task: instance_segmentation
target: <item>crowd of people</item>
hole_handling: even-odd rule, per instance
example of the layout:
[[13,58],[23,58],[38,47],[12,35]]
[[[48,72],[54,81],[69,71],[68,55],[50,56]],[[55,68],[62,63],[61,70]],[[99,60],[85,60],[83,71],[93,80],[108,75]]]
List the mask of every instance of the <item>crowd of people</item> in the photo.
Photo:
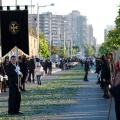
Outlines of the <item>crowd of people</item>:
[[23,113],[19,112],[21,99],[21,92],[25,92],[26,91],[25,84],[27,81],[31,82],[35,82],[35,78],[36,80],[38,85],[41,85],[41,77],[46,74],[52,74],[52,63],[51,61],[46,59],[45,62],[41,61],[37,58],[34,58],[33,55],[30,59],[23,55],[18,57],[18,62],[16,56],[12,55],[10,59],[7,55],[2,63],[2,61],[1,60],[0,67],[0,92],[7,92],[6,89],[7,88],[9,89],[9,93],[8,108],[8,114],[12,115],[17,114],[21,114]]
[[68,64],[74,62],[78,62],[79,64],[80,60],[80,59],[76,57],[69,58],[71,57],[68,58],[64,57],[66,58],[62,58],[60,61],[59,68],[64,69],[62,70],[67,70],[73,67],[72,64]]
[[[26,89],[25,85],[27,81],[30,82],[35,82],[35,78],[37,80],[37,84],[40,85],[41,85],[41,76],[45,75],[46,74],[52,74],[52,62],[48,59],[47,59],[44,61],[43,61],[38,58],[34,58],[33,55],[30,59],[23,55],[24,56],[19,56],[17,60],[16,56],[13,55],[9,58],[10,57],[6,56],[3,62],[1,60],[0,69],[0,88],[1,92],[7,92],[6,89],[7,87],[9,90],[8,108],[8,113],[9,115],[22,114],[19,110],[20,110],[21,94],[21,92],[25,92],[26,90]],[[76,59],[68,59],[64,58],[66,59],[61,59],[59,68],[62,68],[62,64],[67,64],[68,62],[79,61],[75,58]]]
[[[98,81],[97,79],[97,84],[99,84],[101,89],[103,89],[103,96],[105,99],[109,99],[110,98],[112,103],[112,97],[114,98],[115,104],[116,120],[120,120],[120,57],[119,55],[119,60],[115,61],[114,62],[114,57],[113,53],[105,53],[107,54],[100,56],[102,57],[96,57],[95,59],[95,63],[94,63],[96,70],[95,68],[95,72],[97,75]],[[83,80],[86,81],[88,81],[88,73],[90,69],[90,68],[93,64],[91,58],[89,58],[89,57],[84,60],[80,60],[81,62],[82,67],[84,64],[84,67],[85,75]]]
[[[18,57],[18,62],[16,56],[12,55],[10,59],[7,55],[2,63],[2,61],[1,60],[0,67],[0,88],[1,92],[7,92],[6,89],[8,86],[9,90],[9,95],[8,106],[9,104],[8,110],[8,114],[12,115],[17,114],[23,114],[19,112],[21,99],[21,91],[26,91],[25,85],[26,81],[33,82],[35,82],[35,78],[36,76],[37,84],[40,85],[41,85],[41,76],[45,75],[46,74],[52,74],[52,62],[48,59],[46,59],[43,63],[43,61],[33,57],[33,55],[30,59],[23,55]],[[111,52],[100,57],[96,57],[95,64],[91,58],[85,58],[87,59],[83,61],[83,60],[76,58],[70,59],[72,58],[65,58],[60,60],[60,64],[59,66],[62,70],[64,66],[68,67],[68,63],[71,62],[80,62],[82,66],[84,65],[85,74],[84,79],[84,81],[88,81],[88,71],[90,70],[90,66],[94,65],[94,63],[96,67],[95,72],[97,75],[98,79],[97,84],[100,84],[100,86],[103,90],[103,97],[106,99],[111,98],[109,97],[113,96],[113,90],[110,88],[113,88],[115,86],[120,85],[120,75],[117,74],[120,72],[120,55],[119,57],[119,61],[118,61],[115,63],[113,59],[113,55]],[[119,116],[120,110],[120,97],[117,97],[117,101],[115,98],[115,107],[117,120],[120,120],[120,114]],[[116,80],[116,75],[119,79]],[[19,83],[18,81],[19,78]]]
[[[16,62],[20,68],[20,70],[23,76],[21,78],[20,87],[21,91],[25,91],[25,84],[27,81],[31,82],[35,82],[35,77],[37,81],[39,80],[37,78],[41,79],[41,74],[43,75],[48,74],[52,74],[52,62],[50,60],[46,59],[44,63],[41,59],[41,62],[38,58],[34,58],[33,55],[30,59],[25,56],[19,56],[18,58],[18,62]],[[9,56],[6,56],[3,62],[1,62],[0,67],[0,76],[1,74],[0,80],[1,78],[0,83],[0,92],[7,92],[6,89],[8,86],[9,85],[8,78],[6,75],[6,69],[5,69],[8,64],[10,63]],[[41,85],[41,82],[36,82],[39,84],[37,85]],[[44,71],[42,72],[40,71]],[[45,71],[45,74],[44,72]]]
[[[120,91],[119,93],[120,89],[119,90],[120,86],[120,57],[119,55],[119,60],[115,62],[113,58],[114,58],[113,54],[112,53],[108,53],[100,57],[97,57],[96,60],[96,69],[95,73],[97,73],[98,77],[97,85],[98,84],[100,84],[100,86],[103,90],[103,97],[106,99],[111,98],[113,96],[115,98],[115,106],[116,116],[116,120],[120,120],[120,113],[119,115],[120,111]],[[117,96],[116,99],[114,96]],[[116,89],[117,86],[117,91]]]
[[113,54],[111,53],[104,55],[100,57],[97,57],[96,60],[96,72],[98,75],[98,82],[96,83],[100,84],[100,86],[103,90],[104,94],[103,95],[104,98],[110,98],[108,94],[110,86],[113,86],[115,84],[114,81],[115,83],[114,79],[117,72],[116,69],[117,71],[117,66],[115,66],[115,63],[113,59]]

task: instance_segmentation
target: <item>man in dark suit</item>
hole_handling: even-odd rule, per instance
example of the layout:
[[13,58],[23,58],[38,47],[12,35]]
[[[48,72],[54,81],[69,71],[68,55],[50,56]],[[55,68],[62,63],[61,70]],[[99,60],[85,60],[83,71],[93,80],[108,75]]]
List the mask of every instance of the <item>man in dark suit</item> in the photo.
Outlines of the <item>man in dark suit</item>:
[[9,93],[8,108],[8,114],[10,115],[21,114],[23,113],[19,112],[21,99],[21,94],[19,90],[19,85],[17,84],[19,84],[18,80],[19,82],[18,76],[22,76],[22,74],[19,70],[18,66],[16,66],[16,56],[11,56],[11,58],[10,62],[6,67],[6,73],[8,77],[9,81]]
[[86,58],[85,63],[85,69],[84,67],[85,72],[84,81],[88,81],[88,77],[87,79],[89,68],[89,58]]

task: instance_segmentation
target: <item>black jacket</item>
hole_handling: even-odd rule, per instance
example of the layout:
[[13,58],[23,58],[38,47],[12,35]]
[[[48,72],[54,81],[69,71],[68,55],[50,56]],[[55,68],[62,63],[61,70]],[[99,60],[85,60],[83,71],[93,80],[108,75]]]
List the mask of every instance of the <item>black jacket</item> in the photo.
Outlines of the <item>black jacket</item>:
[[52,62],[50,62],[52,61],[48,62],[48,68],[51,69],[52,67]]
[[9,63],[6,67],[6,73],[8,77],[9,83],[16,86],[18,85],[18,76],[15,70],[16,68],[13,64]]
[[89,62],[87,61],[85,61],[85,71],[89,71]]
[[27,63],[23,62],[21,62],[20,67],[20,71],[22,72],[23,76],[27,76],[28,72],[28,70]]
[[101,68],[101,74],[104,79],[109,80],[110,74],[108,66],[106,63],[102,63]]
[[28,66],[29,70],[34,70],[35,68],[35,64],[34,59],[30,59],[29,63],[28,61]]

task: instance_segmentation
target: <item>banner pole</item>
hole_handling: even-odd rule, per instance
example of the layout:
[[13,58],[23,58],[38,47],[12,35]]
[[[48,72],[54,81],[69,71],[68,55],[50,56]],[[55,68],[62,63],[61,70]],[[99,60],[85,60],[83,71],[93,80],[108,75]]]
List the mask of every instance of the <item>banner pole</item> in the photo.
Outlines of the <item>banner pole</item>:
[[[17,65],[18,63],[18,47],[16,47],[16,53]],[[15,0],[15,5],[17,10],[17,0]]]
[[[15,49],[16,51],[16,55],[17,65],[19,65],[18,56],[18,47],[16,45]],[[19,89],[20,86],[20,78],[18,74],[18,91],[20,88]],[[16,11],[17,9],[17,0],[15,0],[15,1]]]

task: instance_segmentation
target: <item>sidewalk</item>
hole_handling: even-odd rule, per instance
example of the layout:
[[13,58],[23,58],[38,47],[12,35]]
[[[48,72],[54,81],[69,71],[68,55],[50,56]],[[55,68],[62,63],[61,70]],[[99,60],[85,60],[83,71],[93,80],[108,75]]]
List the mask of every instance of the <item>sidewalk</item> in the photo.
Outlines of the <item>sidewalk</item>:
[[[84,88],[80,88],[77,93],[73,98],[76,102],[76,104],[72,105],[71,106],[67,108],[67,110],[63,112],[59,115],[53,116],[48,119],[51,120],[107,120],[108,115],[108,111],[110,100],[111,99],[105,99],[101,96],[103,96],[103,90],[96,84],[97,80],[96,74],[92,73],[89,73],[89,78],[88,76],[89,81],[88,82],[80,81],[80,85]],[[110,120],[116,120],[115,116],[114,103],[114,99],[112,104],[111,111],[111,115]]]

